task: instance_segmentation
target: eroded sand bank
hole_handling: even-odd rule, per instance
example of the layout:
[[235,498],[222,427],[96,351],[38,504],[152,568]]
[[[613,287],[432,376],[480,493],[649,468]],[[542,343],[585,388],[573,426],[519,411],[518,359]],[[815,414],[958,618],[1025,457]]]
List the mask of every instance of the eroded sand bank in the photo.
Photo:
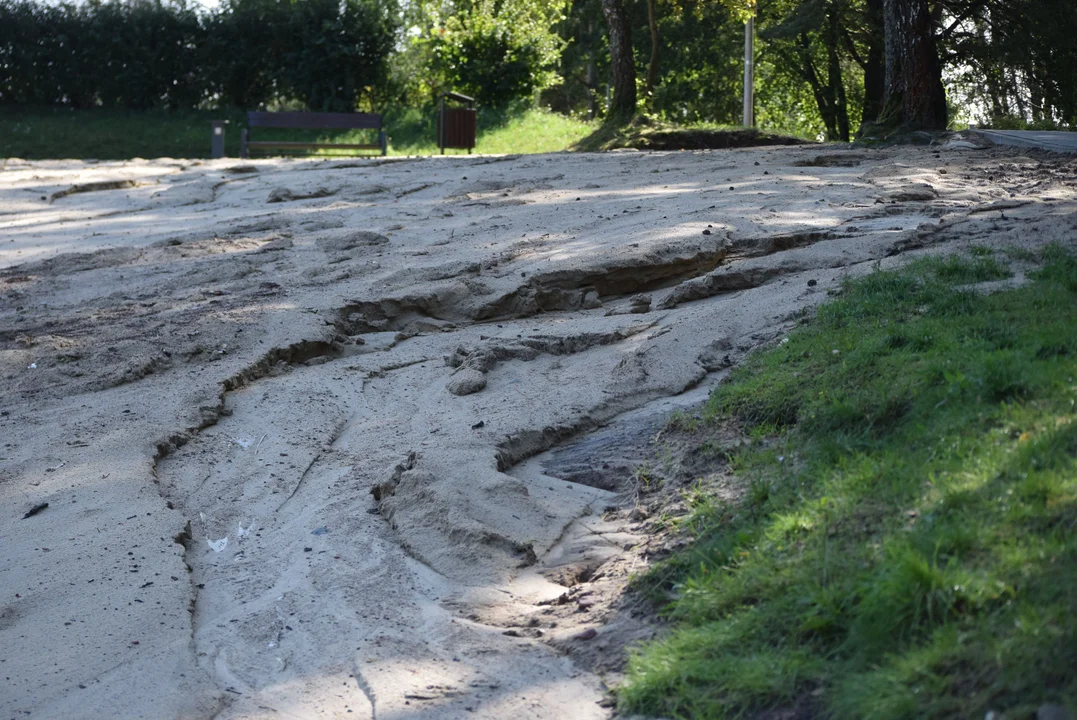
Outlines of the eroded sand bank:
[[570,582],[589,582],[606,564],[629,563],[641,538],[626,513],[606,512],[625,502],[602,441],[584,447],[570,468],[528,459],[664,398],[705,389],[745,353],[780,336],[849,274],[900,263],[917,253],[1075,242],[1077,169],[1074,160],[958,146],[935,149],[759,148],[738,151],[330,161],[6,162],[0,177],[0,636],[0,717],[175,717],[604,718],[602,663],[584,662],[573,647],[599,648],[616,619],[582,602],[570,614],[550,610]]

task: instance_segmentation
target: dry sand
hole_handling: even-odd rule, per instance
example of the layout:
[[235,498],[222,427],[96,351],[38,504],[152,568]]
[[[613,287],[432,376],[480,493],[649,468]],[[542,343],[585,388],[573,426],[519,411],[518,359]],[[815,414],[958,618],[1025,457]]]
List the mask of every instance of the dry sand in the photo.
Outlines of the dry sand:
[[333,717],[422,718],[601,718],[611,714],[601,701],[624,640],[647,635],[637,623],[585,598],[615,595],[621,586],[601,583],[639,569],[642,537],[625,510],[624,480],[671,406],[699,401],[724,370],[753,348],[779,337],[846,276],[901,262],[917,253],[1075,243],[1077,166],[1070,160],[955,144],[935,149],[768,148],[721,151],[330,161],[5,162],[0,182],[0,718],[192,718]]

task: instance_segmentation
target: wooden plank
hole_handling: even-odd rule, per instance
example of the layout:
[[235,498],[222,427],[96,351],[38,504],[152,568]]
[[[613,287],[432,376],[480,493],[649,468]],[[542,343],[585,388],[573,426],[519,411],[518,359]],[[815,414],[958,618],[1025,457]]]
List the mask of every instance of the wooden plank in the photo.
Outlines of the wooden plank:
[[248,123],[250,127],[305,129],[382,129],[382,119],[380,115],[364,113],[322,113],[300,112],[248,112]]

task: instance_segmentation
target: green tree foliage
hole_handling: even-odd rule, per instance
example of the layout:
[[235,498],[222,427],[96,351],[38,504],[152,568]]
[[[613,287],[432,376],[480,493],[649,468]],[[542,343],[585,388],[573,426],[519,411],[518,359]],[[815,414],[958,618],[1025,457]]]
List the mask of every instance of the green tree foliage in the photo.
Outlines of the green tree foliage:
[[[688,123],[707,122],[737,123],[741,107],[741,93],[743,53],[743,24],[723,5],[712,0],[682,0],[678,5],[659,2],[658,31],[663,43],[657,81],[652,91],[651,110],[669,120]],[[640,58],[650,58],[650,33],[638,32],[637,53]],[[641,30],[646,28],[646,18],[640,12]],[[722,52],[716,53],[714,48],[721,48]]]
[[944,62],[951,68],[950,78],[959,98],[971,108],[965,115],[974,121],[1024,123],[1042,127],[1061,125],[1077,126],[1077,4],[1070,0],[947,0],[942,21],[941,42]]
[[[602,116],[613,73],[604,0],[229,0],[213,11],[197,11],[184,0],[93,0],[52,5],[43,0],[0,0],[0,104],[184,108],[222,105],[246,108],[287,105],[319,110],[429,106],[444,89],[476,96],[482,105],[501,108],[540,95],[542,103],[559,112]],[[837,140],[847,140],[860,124],[896,112],[894,102],[884,108],[887,9],[906,0],[608,0],[605,7],[621,7],[630,59],[620,73],[624,98],[638,98],[629,107],[675,123],[740,123],[744,19],[756,13],[756,118],[760,126]],[[1071,0],[934,0],[914,30],[937,40],[950,101],[958,103],[957,117],[976,122],[1042,127],[1077,125],[1077,2]]]
[[806,85],[814,100],[828,140],[848,141],[859,120],[864,92],[860,81],[866,68],[870,49],[863,39],[869,24],[866,3],[861,0],[766,0],[760,4],[760,35],[766,42],[766,52],[775,58],[774,72],[790,75]]
[[407,44],[397,63],[396,74],[404,96],[418,103],[431,102],[441,91],[452,90],[474,96],[483,105],[502,107],[513,101],[528,98],[536,91],[548,87],[558,79],[556,68],[565,42],[556,32],[556,24],[563,19],[567,4],[564,0],[419,0],[411,4],[406,17]]
[[[648,111],[662,120],[683,123],[740,124],[742,103],[744,21],[752,6],[739,0],[656,0],[656,25],[661,45],[655,83],[650,98],[644,94],[646,74],[639,72],[640,102]],[[766,38],[768,24],[780,24],[799,3],[795,0],[761,0],[759,7],[761,32],[757,48],[757,120],[763,126],[811,136],[822,135],[826,128],[812,93],[800,71],[800,65],[778,50],[788,44],[784,38]],[[562,57],[563,84],[552,88],[542,99],[558,110],[583,112],[591,98],[601,98],[610,77],[607,38],[593,31],[604,29],[598,0],[575,0],[561,31],[571,42]],[[636,64],[642,71],[652,58],[652,37],[645,0],[624,2],[631,26]],[[851,116],[858,119],[862,90],[845,88]],[[860,73],[842,50],[843,79],[857,82]],[[813,41],[812,58],[819,64],[820,45]],[[825,54],[821,66],[825,76]]]

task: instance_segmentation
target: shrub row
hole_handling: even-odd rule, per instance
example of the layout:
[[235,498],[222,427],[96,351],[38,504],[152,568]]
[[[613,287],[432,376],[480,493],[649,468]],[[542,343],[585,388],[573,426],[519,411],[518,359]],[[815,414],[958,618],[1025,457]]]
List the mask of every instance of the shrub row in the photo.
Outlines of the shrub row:
[[197,13],[180,1],[142,0],[95,2],[84,5],[46,5],[26,0],[0,0],[0,103],[19,104],[148,108],[192,108],[208,103],[256,109],[273,100],[297,101],[311,110],[352,111],[360,101],[384,85],[396,31],[395,20],[388,4],[377,0],[231,0],[216,11]]

